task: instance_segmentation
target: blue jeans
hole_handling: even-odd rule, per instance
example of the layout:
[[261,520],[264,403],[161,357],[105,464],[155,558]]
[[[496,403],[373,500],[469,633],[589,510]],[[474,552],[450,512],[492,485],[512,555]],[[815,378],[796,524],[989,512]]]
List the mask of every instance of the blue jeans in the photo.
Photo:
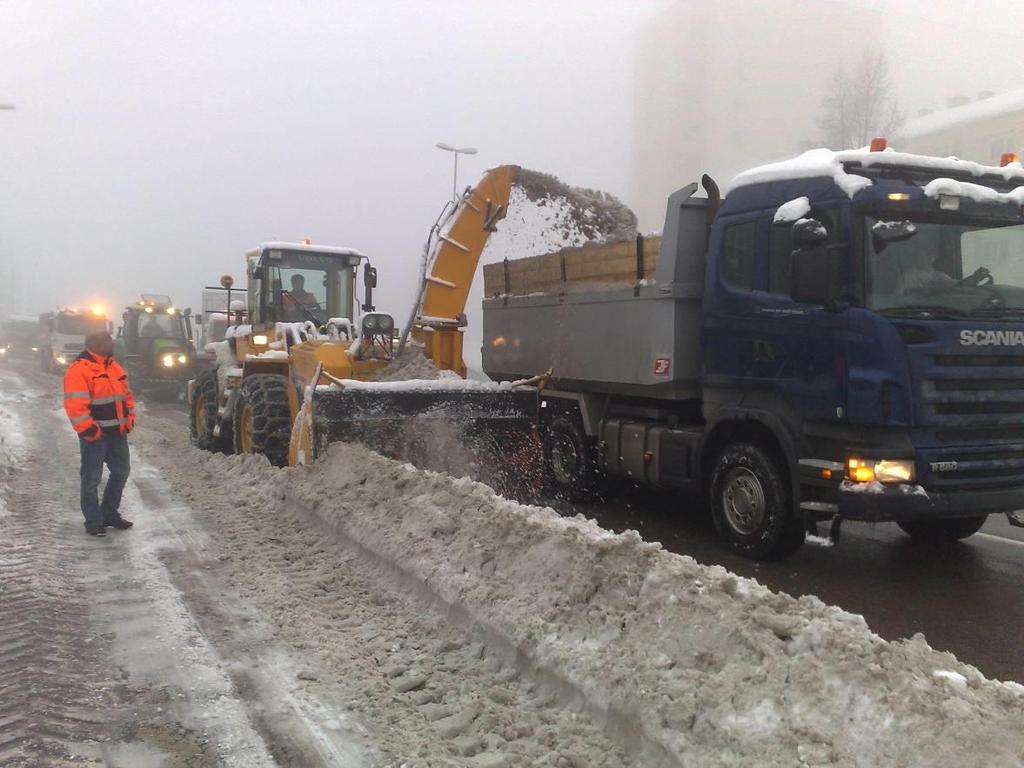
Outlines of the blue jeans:
[[[89,442],[80,437],[81,465],[80,471],[81,479],[80,500],[86,526],[99,526],[118,516],[122,493],[130,471],[130,459],[128,442],[126,436],[105,434],[96,442]],[[101,502],[98,501],[98,487],[101,479],[104,464],[108,466],[109,474]]]

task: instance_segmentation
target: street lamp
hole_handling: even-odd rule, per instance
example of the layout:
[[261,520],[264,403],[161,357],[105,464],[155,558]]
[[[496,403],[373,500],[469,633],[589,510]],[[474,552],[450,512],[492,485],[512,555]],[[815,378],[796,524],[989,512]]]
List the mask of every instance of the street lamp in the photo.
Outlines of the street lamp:
[[472,147],[458,148],[454,147],[443,142],[438,142],[435,146],[439,149],[453,153],[454,157],[453,184],[453,199],[457,199],[457,178],[458,158],[459,154],[471,155],[476,154],[478,150]]

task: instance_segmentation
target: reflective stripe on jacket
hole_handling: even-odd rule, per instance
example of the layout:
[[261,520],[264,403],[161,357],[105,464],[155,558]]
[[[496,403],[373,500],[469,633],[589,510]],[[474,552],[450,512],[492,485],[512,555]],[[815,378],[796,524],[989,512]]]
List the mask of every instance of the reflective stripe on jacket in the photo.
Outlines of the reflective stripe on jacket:
[[64,408],[76,432],[88,438],[94,434],[98,437],[95,427],[108,434],[127,434],[134,427],[135,401],[130,389],[125,371],[115,360],[96,355],[86,350],[81,353],[68,368],[64,380]]

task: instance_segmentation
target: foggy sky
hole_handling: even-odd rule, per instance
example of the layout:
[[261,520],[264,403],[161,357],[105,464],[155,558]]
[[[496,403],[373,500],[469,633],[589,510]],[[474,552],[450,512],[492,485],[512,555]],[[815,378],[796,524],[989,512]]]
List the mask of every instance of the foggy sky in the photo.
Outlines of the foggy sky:
[[[200,288],[227,272],[241,279],[243,251],[265,240],[311,238],[317,243],[355,247],[370,255],[381,273],[377,305],[404,319],[412,297],[420,248],[431,223],[451,190],[451,156],[434,148],[435,141],[479,147],[481,154],[460,162],[460,186],[472,182],[489,166],[510,161],[626,197],[629,170],[635,29],[671,0],[364,2],[172,2],[0,0],[0,103],[14,102],[17,112],[0,112],[0,280],[17,265],[16,310],[37,313],[61,304],[101,303],[118,310],[140,292],[170,293],[180,305],[198,306]],[[951,95],[1020,87],[1022,6],[1008,2],[904,2],[884,3],[884,38],[901,100],[910,117],[921,107],[939,107]],[[773,84],[785,109],[785,89],[797,82]]]
[[199,288],[228,271],[241,278],[243,252],[265,240],[311,238],[316,243],[355,247],[370,255],[381,273],[377,304],[404,317],[412,298],[421,245],[451,189],[451,156],[433,147],[438,140],[481,149],[477,156],[460,161],[460,186],[474,181],[487,167],[509,161],[553,172],[580,184],[620,191],[626,187],[632,24],[643,15],[644,4],[604,2],[526,3],[452,2],[96,2],[0,1],[0,102],[16,102],[17,112],[0,112],[0,258],[20,264],[18,310],[38,312],[59,304],[103,304],[119,308],[141,291],[168,293],[180,304],[198,304]]

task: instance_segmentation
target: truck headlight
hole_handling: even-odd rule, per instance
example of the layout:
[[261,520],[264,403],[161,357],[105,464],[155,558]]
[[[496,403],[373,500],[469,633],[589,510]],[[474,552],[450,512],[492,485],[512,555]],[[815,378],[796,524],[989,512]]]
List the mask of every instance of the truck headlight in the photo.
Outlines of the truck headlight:
[[183,364],[187,362],[187,356],[184,354],[179,354],[177,357],[177,362],[181,364]]
[[252,336],[252,342],[254,346],[264,346],[268,344],[269,340],[267,335],[263,334],[257,334]]
[[849,480],[856,482],[904,483],[915,481],[915,466],[913,460],[885,460],[863,459],[852,457],[847,461],[847,476]]
[[56,359],[59,364],[64,365],[67,363],[67,357],[63,354],[59,354]]
[[392,316],[385,313],[371,313],[364,316],[362,322],[363,335],[390,335],[394,328],[394,320]]
[[165,354],[162,358],[162,365],[169,368],[175,366],[175,356],[172,354]]
[[5,347],[0,347],[0,356],[3,356],[7,354],[7,348]]

